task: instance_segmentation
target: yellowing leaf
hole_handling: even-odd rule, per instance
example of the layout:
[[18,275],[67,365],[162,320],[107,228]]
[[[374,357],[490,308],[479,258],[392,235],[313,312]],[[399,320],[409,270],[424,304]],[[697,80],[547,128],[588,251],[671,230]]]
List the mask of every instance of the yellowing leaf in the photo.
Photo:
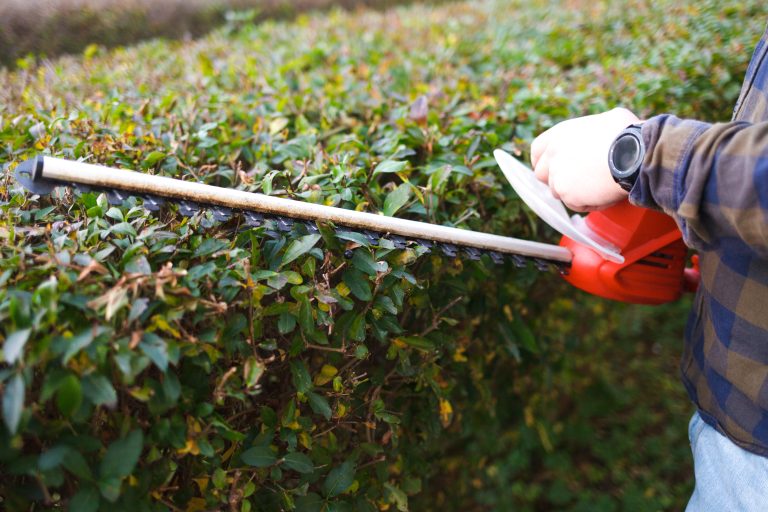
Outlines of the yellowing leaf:
[[336,287],[336,291],[343,297],[347,297],[350,293],[351,291],[349,287],[343,282],[340,282]]
[[445,428],[449,427],[452,421],[453,417],[453,409],[451,403],[447,400],[441,398],[439,401],[439,411],[441,424]]
[[279,117],[272,120],[269,125],[269,129],[270,135],[274,135],[278,133],[284,129],[289,123],[288,119],[283,117]]
[[197,497],[192,497],[189,501],[186,508],[186,512],[201,512],[207,509],[207,503],[205,499]]
[[526,426],[531,427],[533,426],[534,422],[534,417],[532,407],[528,406],[524,408],[524,419]]
[[312,440],[308,433],[304,431],[303,431],[298,434],[298,440],[301,445],[308,450],[312,450]]
[[464,347],[458,347],[453,355],[453,358],[454,362],[458,362],[459,363],[463,362],[467,362],[468,360],[464,353],[467,349]]
[[177,449],[177,453],[181,455],[186,455],[184,454],[190,453],[193,455],[197,455],[200,453],[199,448],[197,444],[195,439],[189,438],[186,442],[185,447]]
[[203,494],[204,494],[208,486],[210,479],[206,477],[202,477],[204,478],[197,478],[193,479],[197,484],[202,495]]
[[232,443],[230,447],[227,451],[222,454],[222,461],[226,461],[230,459],[233,454],[236,450],[238,445],[236,444],[238,443]]
[[314,380],[315,385],[322,386],[331,381],[334,376],[338,373],[338,369],[331,365],[325,364],[321,369],[320,373],[316,374]]
[[147,328],[147,331],[152,331],[158,329],[169,334],[178,339],[181,336],[179,331],[171,326],[163,316],[159,315],[154,315],[151,320],[150,327]]

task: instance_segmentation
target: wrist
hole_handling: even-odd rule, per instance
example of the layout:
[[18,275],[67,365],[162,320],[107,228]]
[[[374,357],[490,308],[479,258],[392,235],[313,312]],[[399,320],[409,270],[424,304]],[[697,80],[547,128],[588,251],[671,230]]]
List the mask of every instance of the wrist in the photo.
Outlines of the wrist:
[[608,154],[608,164],[609,170],[614,181],[627,193],[631,190],[638,178],[646,150],[641,131],[641,123],[637,122],[630,125],[619,134],[610,146]]

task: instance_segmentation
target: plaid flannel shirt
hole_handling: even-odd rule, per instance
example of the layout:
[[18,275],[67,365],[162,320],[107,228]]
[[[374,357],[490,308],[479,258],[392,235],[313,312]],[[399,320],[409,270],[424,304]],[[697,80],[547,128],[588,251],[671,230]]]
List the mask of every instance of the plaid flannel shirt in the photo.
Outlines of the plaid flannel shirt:
[[743,448],[768,457],[768,55],[768,28],[754,51],[731,122],[711,124],[664,115],[653,117],[643,124],[642,131],[647,151],[638,179],[630,194],[630,201],[638,205],[660,209],[675,218],[688,245],[699,250],[701,281],[685,333],[685,346],[681,364],[682,378],[689,394],[705,421]]

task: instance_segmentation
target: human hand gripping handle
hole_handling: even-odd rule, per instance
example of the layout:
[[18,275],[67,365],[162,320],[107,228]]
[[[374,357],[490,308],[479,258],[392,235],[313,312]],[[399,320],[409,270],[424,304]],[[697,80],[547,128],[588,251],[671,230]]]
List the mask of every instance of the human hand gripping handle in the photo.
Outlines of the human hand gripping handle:
[[570,274],[564,277],[573,285],[595,295],[617,300],[638,303],[657,304],[676,300],[685,289],[695,288],[698,272],[685,267],[687,251],[680,232],[672,218],[660,212],[629,205],[627,192],[613,178],[608,165],[608,156],[611,145],[627,126],[638,123],[639,119],[630,111],[619,108],[600,114],[571,119],[560,123],[538,136],[531,146],[532,163],[536,177],[548,185],[553,195],[574,211],[592,211],[585,219],[586,225],[597,237],[619,248],[626,261],[619,263],[606,260],[594,251],[566,237],[559,243],[573,252],[573,262]]
[[548,184],[553,195],[573,210],[581,212],[599,210],[615,204],[627,198],[629,194],[612,178],[608,165],[608,154],[610,146],[622,130],[640,119],[627,109],[617,108],[604,113],[571,119],[560,123],[539,135],[531,144],[531,157],[533,169],[538,179]]

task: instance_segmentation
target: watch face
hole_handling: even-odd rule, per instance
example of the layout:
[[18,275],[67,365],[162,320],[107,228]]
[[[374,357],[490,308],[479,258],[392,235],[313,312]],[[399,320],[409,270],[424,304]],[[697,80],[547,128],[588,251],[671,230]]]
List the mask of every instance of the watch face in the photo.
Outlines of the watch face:
[[640,140],[634,134],[626,133],[617,140],[612,148],[611,157],[612,169],[615,176],[621,178],[634,173],[637,169],[642,153]]

